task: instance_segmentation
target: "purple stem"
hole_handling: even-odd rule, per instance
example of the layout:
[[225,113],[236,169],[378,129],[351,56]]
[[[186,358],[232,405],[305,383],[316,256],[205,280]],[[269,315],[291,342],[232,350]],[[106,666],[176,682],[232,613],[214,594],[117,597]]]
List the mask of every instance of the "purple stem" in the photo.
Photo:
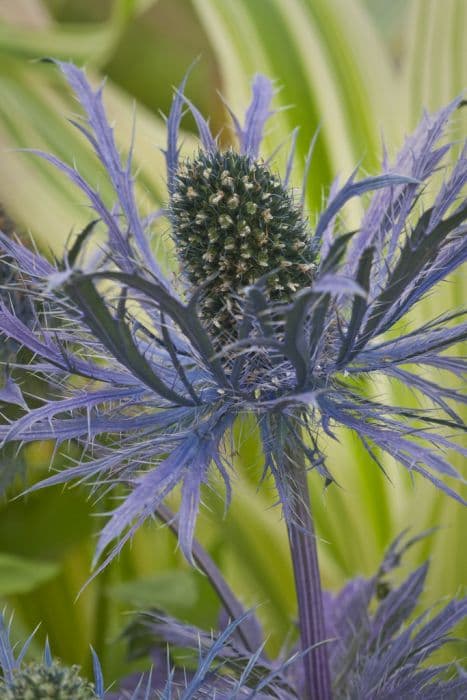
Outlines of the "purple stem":
[[332,694],[325,626],[320,576],[317,552],[316,539],[311,511],[310,500],[306,471],[302,452],[299,447],[289,443],[286,449],[287,469],[293,502],[290,506],[291,517],[287,518],[287,528],[294,573],[298,607],[298,616],[304,673],[304,700],[332,700]]
[[[245,610],[226,582],[218,568],[209,555],[195,539],[192,548],[193,557],[199,567],[208,578],[213,588],[216,592],[227,614],[232,621],[245,615]],[[256,618],[252,612],[237,628],[238,634],[247,650],[253,653],[262,645],[262,631]],[[170,509],[164,505],[160,505],[156,510],[156,514],[178,537],[178,524],[174,515]]]

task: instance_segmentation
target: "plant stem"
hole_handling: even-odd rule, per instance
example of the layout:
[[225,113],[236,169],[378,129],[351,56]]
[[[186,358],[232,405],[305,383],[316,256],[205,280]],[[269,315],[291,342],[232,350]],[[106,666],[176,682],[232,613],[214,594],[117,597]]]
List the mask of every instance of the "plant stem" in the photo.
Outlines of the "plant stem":
[[326,636],[320,577],[315,534],[311,510],[309,491],[303,453],[298,445],[289,441],[286,450],[287,469],[293,502],[290,505],[291,517],[287,517],[287,528],[295,580],[298,608],[298,615],[304,671],[304,700],[332,700],[332,694],[327,646],[325,642]]

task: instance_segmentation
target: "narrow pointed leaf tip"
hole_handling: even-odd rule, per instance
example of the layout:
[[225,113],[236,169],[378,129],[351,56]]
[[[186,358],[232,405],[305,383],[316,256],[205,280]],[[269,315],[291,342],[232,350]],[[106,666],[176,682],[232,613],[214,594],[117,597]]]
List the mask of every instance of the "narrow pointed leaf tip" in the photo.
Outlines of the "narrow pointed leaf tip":
[[0,389],[0,402],[3,401],[7,403],[15,404],[27,410],[27,405],[24,398],[20,388],[18,385],[10,375],[7,375],[3,385]]
[[251,103],[246,113],[244,126],[242,130],[241,139],[241,151],[253,159],[258,158],[260,146],[264,135],[264,127],[267,120],[272,114],[270,110],[270,105],[274,94],[272,82],[263,75],[259,74],[254,77],[252,89],[253,94]]

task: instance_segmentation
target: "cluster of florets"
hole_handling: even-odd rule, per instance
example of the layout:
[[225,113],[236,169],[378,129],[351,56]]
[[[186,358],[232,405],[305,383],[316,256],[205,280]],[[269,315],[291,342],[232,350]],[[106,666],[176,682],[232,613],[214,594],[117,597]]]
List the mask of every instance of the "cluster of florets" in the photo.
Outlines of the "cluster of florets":
[[234,333],[238,293],[245,287],[266,276],[265,285],[269,298],[273,300],[289,300],[298,289],[311,284],[315,267],[307,236],[306,220],[279,178],[264,165],[232,150],[210,153],[200,152],[195,159],[185,161],[178,170],[171,205],[172,220],[178,252],[185,272],[194,288],[205,285],[201,306],[202,313],[216,337]]
[[5,700],[96,700],[97,696],[91,683],[81,678],[79,674],[79,666],[67,667],[55,662],[48,665],[37,663],[30,663],[15,670],[12,681],[7,685],[0,681],[0,699]]

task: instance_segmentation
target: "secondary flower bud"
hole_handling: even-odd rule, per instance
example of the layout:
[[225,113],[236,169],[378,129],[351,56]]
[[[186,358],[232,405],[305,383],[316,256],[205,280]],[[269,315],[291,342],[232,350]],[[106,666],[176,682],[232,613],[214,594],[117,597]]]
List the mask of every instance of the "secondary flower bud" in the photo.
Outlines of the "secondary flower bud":
[[79,666],[67,667],[55,662],[49,665],[38,663],[30,663],[14,671],[13,680],[4,688],[0,682],[0,697],[4,700],[96,700],[97,696],[94,691],[93,685],[79,676]]

